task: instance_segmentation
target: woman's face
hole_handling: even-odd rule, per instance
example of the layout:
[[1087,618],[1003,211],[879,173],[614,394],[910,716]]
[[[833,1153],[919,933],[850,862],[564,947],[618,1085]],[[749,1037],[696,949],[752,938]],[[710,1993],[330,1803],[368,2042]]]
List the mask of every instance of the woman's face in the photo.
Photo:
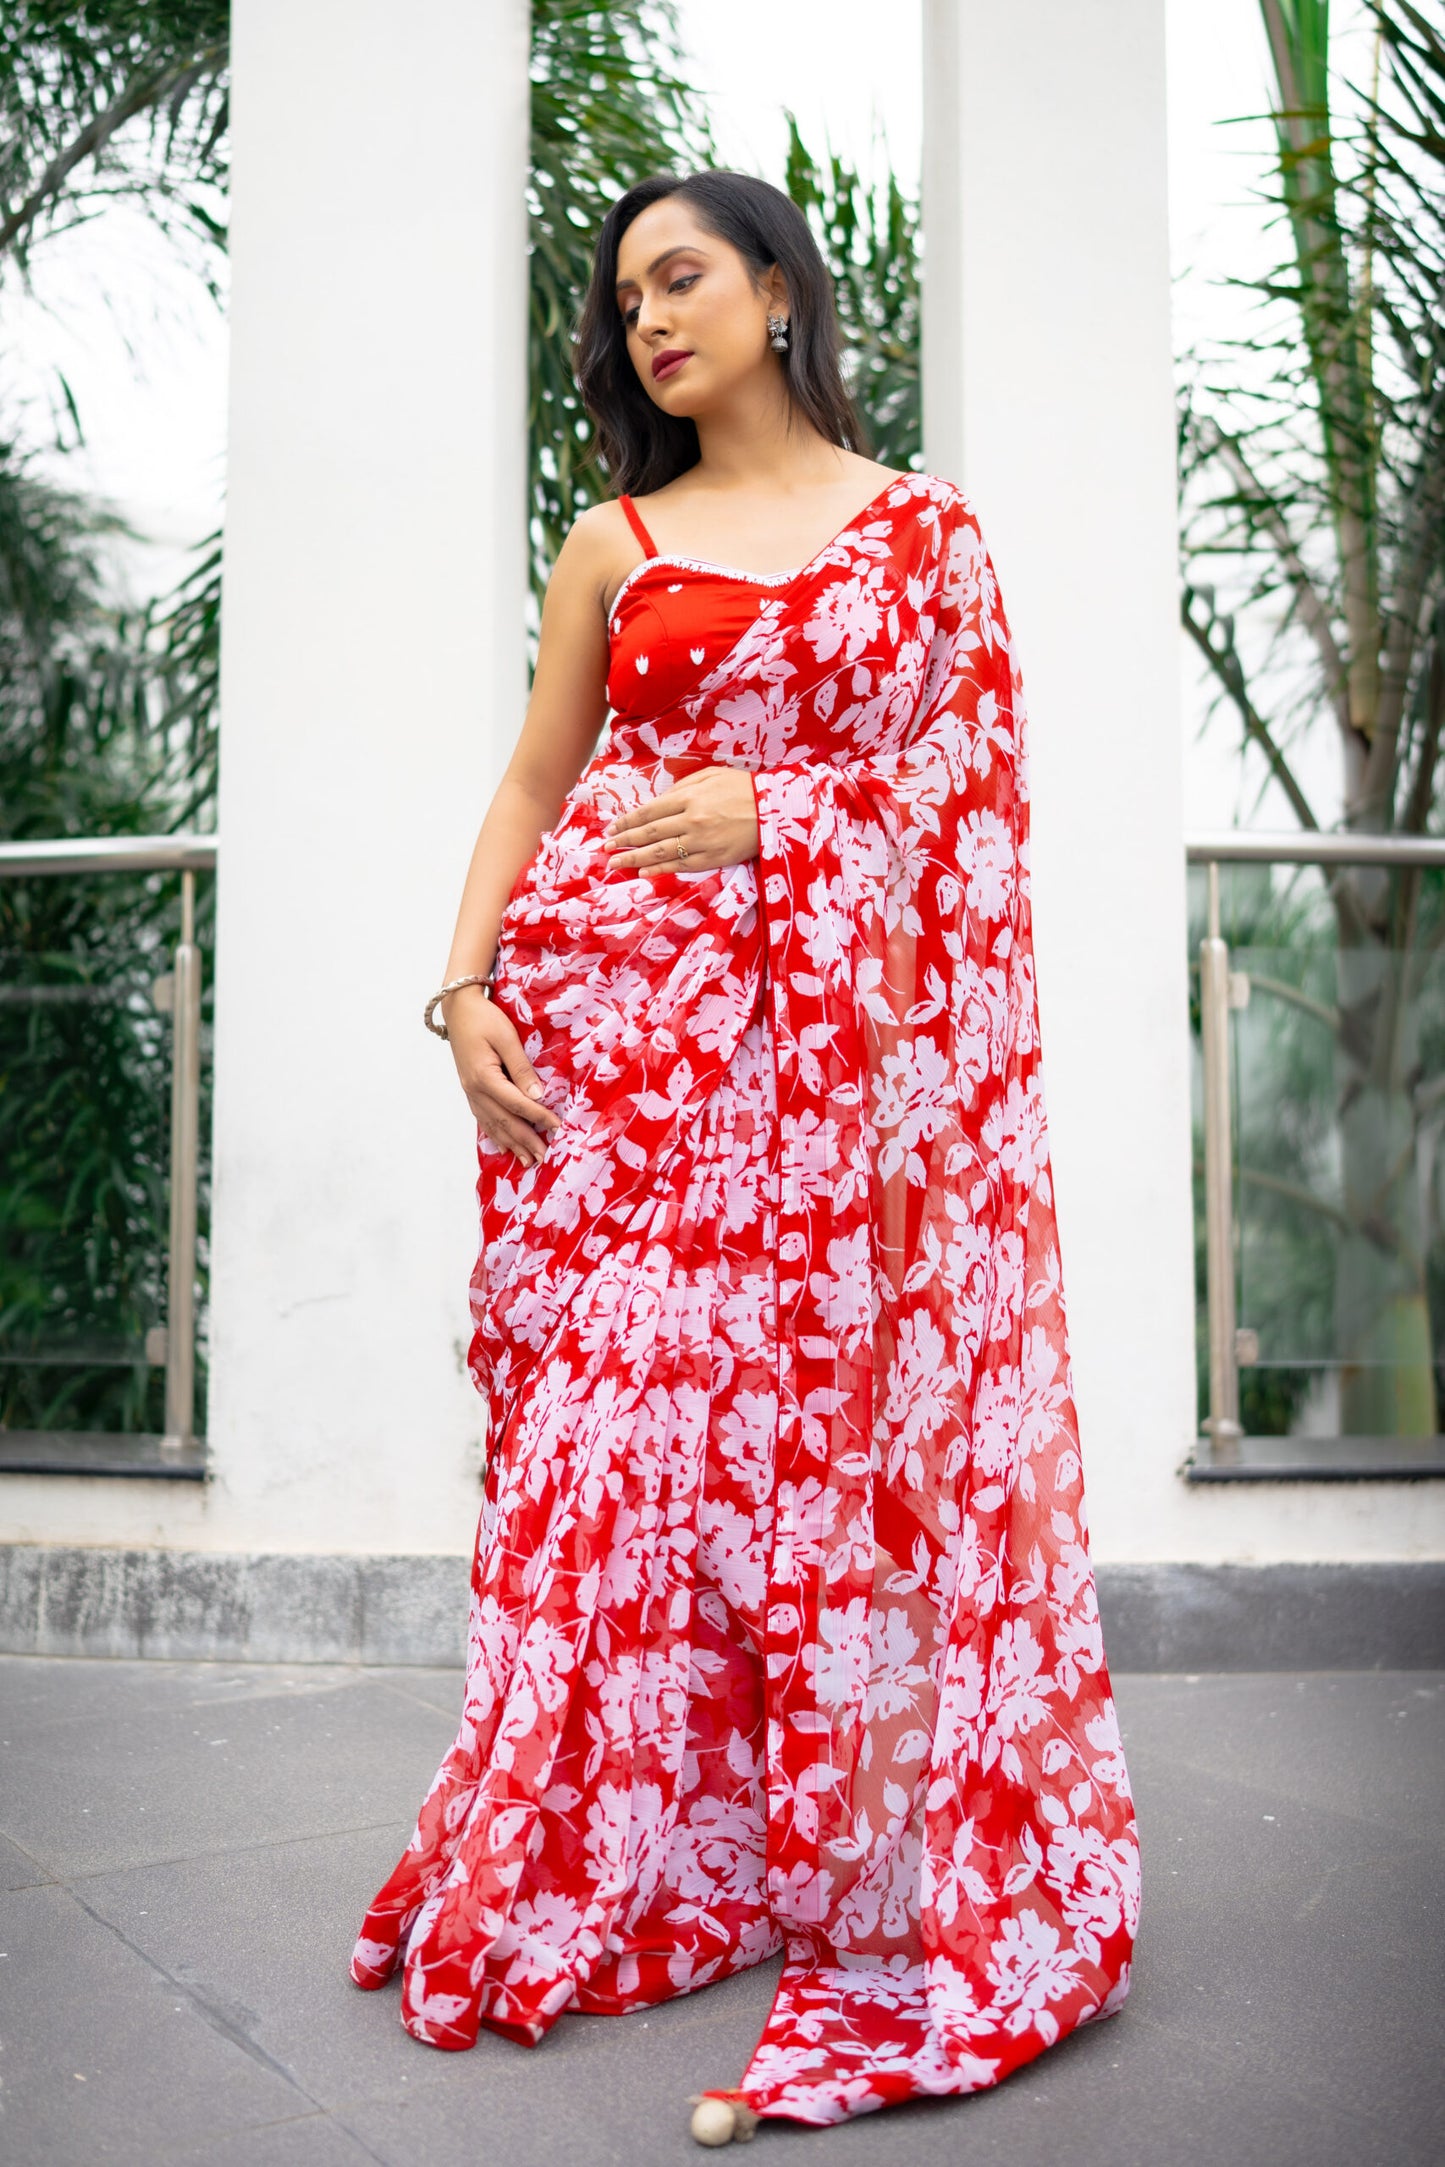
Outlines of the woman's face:
[[649,397],[666,413],[691,417],[714,406],[752,374],[770,370],[776,377],[778,358],[771,348],[765,319],[770,310],[787,316],[786,288],[775,266],[762,292],[753,285],[745,260],[731,244],[704,230],[684,198],[674,194],[649,205],[630,223],[619,244],[616,304],[626,326],[628,352]]

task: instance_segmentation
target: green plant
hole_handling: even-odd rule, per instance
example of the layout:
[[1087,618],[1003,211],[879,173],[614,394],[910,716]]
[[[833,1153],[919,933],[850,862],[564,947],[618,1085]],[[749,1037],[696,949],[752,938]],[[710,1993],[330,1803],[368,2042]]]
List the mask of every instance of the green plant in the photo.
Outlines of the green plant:
[[580,512],[609,494],[607,478],[587,462],[592,430],[576,390],[572,367],[575,317],[588,281],[595,234],[612,200],[654,171],[683,171],[715,160],[710,129],[681,73],[675,9],[668,0],[630,0],[604,9],[575,0],[533,0],[530,181],[529,449],[534,636],[547,579],[563,538]]
[[[169,1031],[150,999],[173,937],[176,881],[156,876],[0,879],[0,1425],[22,1427],[142,1430],[161,1427],[160,1373],[145,1360],[144,1333],[164,1315]],[[219,552],[213,537],[175,593],[132,611],[107,594],[100,557],[117,524],[36,473],[34,459],[12,440],[0,443],[0,834],[10,839],[136,833],[208,824],[214,795]],[[28,281],[36,252],[119,201],[133,202],[178,244],[214,293],[224,188],[228,8],[214,0],[59,6],[17,2],[0,16],[0,278]],[[212,889],[200,883],[197,935],[209,960]],[[200,1200],[203,1287],[208,1182],[203,1164]],[[76,435],[81,420],[61,385]]]
[[[1289,248],[1277,271],[1257,282],[1260,330],[1190,359],[1181,412],[1183,622],[1249,744],[1258,748],[1302,827],[1321,825],[1292,753],[1301,733],[1330,726],[1340,750],[1345,829],[1363,837],[1424,834],[1438,822],[1445,709],[1445,32],[1438,15],[1404,0],[1366,0],[1374,31],[1373,83],[1347,86],[1348,118],[1334,113],[1327,0],[1261,0],[1275,77],[1276,198]],[[1340,1200],[1316,1197],[1317,1216],[1334,1238],[1334,1337],[1345,1366],[1341,1424],[1348,1434],[1427,1434],[1437,1427],[1436,1351],[1445,1335],[1432,1263],[1429,1172],[1437,1099],[1426,1057],[1422,992],[1445,934],[1445,893],[1437,876],[1340,868],[1329,880],[1336,949],[1332,1089],[1342,1161]]]
[[[173,879],[0,880],[0,1343],[0,1424],[141,1429],[159,1426],[159,1376],[140,1359],[145,1330],[163,1315],[167,1030],[149,1001],[175,923]],[[113,607],[100,572],[109,523],[76,496],[39,481],[18,446],[0,447],[0,834],[15,838],[208,828],[214,812],[221,543],[209,536],[177,592],[131,612]],[[229,18],[217,0],[62,7],[19,3],[0,22],[0,276],[27,277],[35,250],[118,200],[132,201],[193,255],[214,292],[214,250],[223,246]],[[573,317],[589,273],[592,238],[610,200],[645,174],[716,162],[708,123],[684,76],[671,0],[632,0],[606,9],[574,0],[533,0],[530,222],[530,410],[531,587],[536,607],[566,528],[608,485],[586,461],[590,432],[571,375]],[[854,388],[878,457],[901,466],[918,461],[918,214],[892,178],[874,193],[840,159],[814,164],[790,115],[787,186],[813,222],[834,274]],[[212,883],[201,882],[198,928],[209,986]],[[204,1271],[207,1173],[202,1169],[202,1266]]]
[[48,0],[10,0],[0,17],[0,258],[25,274],[34,245],[124,199],[132,202],[175,238],[197,232],[207,244],[221,236],[215,206],[226,184],[225,143],[228,105],[229,15],[227,0],[81,0],[77,6]]
[[[140,876],[0,878],[0,1408],[0,1425],[14,1428],[159,1429],[160,1374],[144,1360],[145,1332],[164,1317],[169,1032],[151,1003],[151,981],[165,969],[176,916],[174,879]],[[184,739],[157,724],[147,613],[120,615],[106,605],[97,556],[109,525],[73,496],[37,478],[13,447],[0,449],[0,833],[9,838],[142,833],[166,824],[190,769]],[[212,887],[202,883],[198,919],[209,948]]]
[[834,153],[820,163],[803,144],[794,113],[788,112],[787,192],[809,218],[832,274],[851,390],[867,427],[872,455],[885,464],[906,468],[921,464],[921,419],[919,209],[905,194],[890,166],[882,183],[870,189],[856,169]]

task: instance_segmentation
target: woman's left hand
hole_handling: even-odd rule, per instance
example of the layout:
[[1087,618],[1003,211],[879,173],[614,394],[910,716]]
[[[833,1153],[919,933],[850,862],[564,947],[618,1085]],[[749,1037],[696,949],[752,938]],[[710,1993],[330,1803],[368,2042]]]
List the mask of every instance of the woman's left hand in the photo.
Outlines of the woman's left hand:
[[[642,872],[670,870],[687,874],[741,863],[758,856],[759,840],[755,793],[749,769],[722,764],[687,774],[661,795],[617,816],[604,831],[604,844],[612,864]],[[687,851],[685,859],[678,856],[679,838]]]

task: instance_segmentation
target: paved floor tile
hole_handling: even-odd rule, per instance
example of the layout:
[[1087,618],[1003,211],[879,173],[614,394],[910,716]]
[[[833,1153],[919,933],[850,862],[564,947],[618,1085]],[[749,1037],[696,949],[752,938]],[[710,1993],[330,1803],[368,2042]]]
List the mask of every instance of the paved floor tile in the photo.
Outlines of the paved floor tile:
[[329,2106],[352,2098],[405,2096],[408,2087],[450,2086],[450,2097],[476,2089],[465,2069],[468,2058],[421,2047],[399,2024],[396,1986],[365,1993],[351,1983],[346,1965],[367,1904],[400,1855],[412,1824],[397,1822],[378,1829],[206,1856],[86,1879],[85,1898],[122,1933],[213,2005],[246,2011],[244,2021],[257,2047],[284,2065],[309,2096]]
[[[115,1868],[408,1818],[408,1827],[437,1764],[455,1734],[457,1720],[375,1673],[339,1669],[312,1675],[304,1665],[280,1669],[11,1658],[0,1667],[0,1734],[11,1742],[0,1754],[0,1831],[51,1873],[65,1879]],[[155,1673],[140,1680],[112,1674],[135,1671]]]
[[178,2137],[211,2131],[218,2140],[316,2105],[299,2095],[285,2075],[239,2041],[229,2023],[203,2007],[61,1887],[10,1892],[0,1898],[0,2040],[0,2156],[20,2167],[104,2161],[123,2167],[146,2167]]
[[1149,1749],[1165,1755],[1171,1768],[1201,1767],[1343,1815],[1380,1822],[1445,1848],[1445,1680],[1432,1673],[1316,1672],[1303,1674],[1128,1677],[1120,1683],[1119,1701],[1147,1733]]
[[0,1835],[0,1891],[24,1889],[44,1884],[53,1878],[27,1852]]
[[[423,2048],[400,2029],[397,1981],[370,1995],[351,1986],[345,1964],[365,1905],[400,1853],[422,1794],[457,1726],[459,1672],[0,1660],[0,2018],[0,2155],[25,2167],[355,2167],[683,2167],[702,2156],[687,2138],[688,2093],[735,2081],[760,2030],[776,1980],[776,1963],[637,2017],[564,2019],[535,2051],[484,2035],[470,2054]],[[1445,2156],[1445,1938],[1441,1931],[1445,1678],[1364,1673],[1114,1678],[1144,1844],[1144,1906],[1133,1991],[1117,2018],[1084,2029],[995,2089],[961,2101],[921,2102],[818,2134],[775,2122],[760,2133],[767,2156],[842,2167],[1219,2167],[1424,2167]]]
[[[366,2167],[378,2158],[374,2151],[325,2114],[318,2112],[276,2123],[250,2127],[228,2138],[203,2137],[198,2143],[150,2155],[155,2167]],[[474,2150],[474,2167],[480,2167],[480,2155]]]

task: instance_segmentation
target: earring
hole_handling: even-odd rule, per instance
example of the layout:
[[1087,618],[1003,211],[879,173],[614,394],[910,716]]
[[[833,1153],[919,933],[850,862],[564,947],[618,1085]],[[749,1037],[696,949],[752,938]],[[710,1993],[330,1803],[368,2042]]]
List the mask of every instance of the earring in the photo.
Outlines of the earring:
[[786,317],[769,313],[767,320],[767,326],[770,336],[770,342],[773,349],[779,351],[787,351],[789,324]]

